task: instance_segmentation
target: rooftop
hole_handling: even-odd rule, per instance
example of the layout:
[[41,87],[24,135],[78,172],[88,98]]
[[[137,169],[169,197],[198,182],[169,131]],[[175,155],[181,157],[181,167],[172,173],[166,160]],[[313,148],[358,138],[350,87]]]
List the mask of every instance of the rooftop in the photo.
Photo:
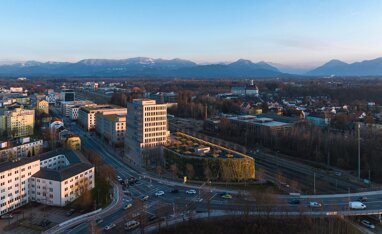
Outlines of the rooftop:
[[123,107],[115,105],[94,105],[90,106],[87,106],[81,107],[81,109],[87,112],[99,110],[112,109],[123,109]]
[[23,157],[25,158],[20,158],[16,160],[12,161],[4,162],[0,163],[0,173],[11,169],[14,168],[30,163],[36,161],[40,160],[39,159],[38,157]]

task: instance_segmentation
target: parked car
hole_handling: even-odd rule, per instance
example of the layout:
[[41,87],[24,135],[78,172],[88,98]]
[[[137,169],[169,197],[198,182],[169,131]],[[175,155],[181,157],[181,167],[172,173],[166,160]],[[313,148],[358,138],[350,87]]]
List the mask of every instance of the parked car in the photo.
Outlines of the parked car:
[[124,180],[120,177],[122,176],[118,176],[116,177],[117,181],[121,183],[121,181],[122,181]]
[[157,191],[155,194],[155,196],[161,196],[165,194],[164,191]]
[[297,205],[295,204],[300,204],[300,200],[296,199],[293,199],[288,202],[290,204]]
[[11,214],[4,214],[6,215],[2,215],[1,218],[2,219],[12,219],[13,217],[13,215]]
[[112,223],[110,224],[106,226],[105,226],[104,230],[110,230],[115,227],[116,227],[116,224]]
[[362,202],[367,202],[368,201],[367,197],[363,196],[360,197],[356,200]]
[[43,219],[40,223],[39,225],[42,227],[48,227],[51,222],[51,221],[47,219]]
[[190,194],[196,194],[196,190],[192,189],[190,189],[185,191],[187,192],[185,193]]
[[72,215],[75,211],[75,209],[70,209],[70,210],[66,212],[66,216],[68,216],[68,217]]
[[142,201],[147,201],[149,198],[149,196],[147,195],[143,196],[141,198]]
[[124,205],[123,208],[125,210],[126,210],[132,207],[132,204],[130,203],[128,203]]
[[136,228],[140,225],[140,222],[139,222],[135,220],[130,220],[132,221],[127,221],[129,222],[125,223],[124,228],[126,230],[132,230]]
[[375,227],[376,226],[369,221],[367,220],[362,220],[361,223],[362,225],[371,229],[374,229]]
[[310,202],[309,203],[309,207],[313,208],[317,208],[322,207],[322,204],[318,202],[312,201]]

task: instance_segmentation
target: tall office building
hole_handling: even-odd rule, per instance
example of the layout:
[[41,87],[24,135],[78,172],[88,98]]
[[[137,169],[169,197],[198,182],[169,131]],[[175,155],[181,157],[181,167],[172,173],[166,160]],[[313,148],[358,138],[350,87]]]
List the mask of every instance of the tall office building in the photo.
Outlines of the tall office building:
[[145,153],[159,149],[161,145],[167,143],[169,136],[167,117],[167,108],[166,104],[156,104],[156,100],[144,99],[134,99],[132,102],[127,104],[128,112],[126,118],[125,150],[125,154],[130,164],[141,166],[144,162],[143,158]]
[[64,102],[68,102],[75,101],[75,93],[73,89],[63,89],[61,92],[61,101]]

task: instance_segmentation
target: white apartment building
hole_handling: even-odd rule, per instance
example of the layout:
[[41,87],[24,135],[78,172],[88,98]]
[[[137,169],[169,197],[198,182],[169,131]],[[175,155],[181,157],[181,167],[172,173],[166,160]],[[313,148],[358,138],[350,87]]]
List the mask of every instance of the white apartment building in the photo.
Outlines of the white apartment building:
[[128,162],[134,165],[142,165],[142,153],[149,150],[158,149],[162,145],[166,144],[170,134],[168,130],[167,115],[167,104],[156,104],[156,100],[146,99],[134,99],[132,102],[127,104],[128,112],[126,118],[126,128],[127,130],[125,136],[125,154],[129,161]]
[[84,191],[94,188],[95,184],[94,175],[95,169],[84,157],[79,151],[65,150],[58,151],[54,151],[43,154],[40,157],[40,164],[41,170],[34,174],[30,180],[29,192],[30,200],[49,205],[60,206],[64,206],[78,198]]
[[0,163],[0,216],[19,207],[28,203],[29,199],[28,194],[29,178],[34,174],[40,170],[40,161],[38,157],[33,157],[29,158],[23,158],[18,160]]
[[42,154],[39,156],[21,158],[17,160],[0,163],[0,215],[7,213],[31,201],[35,201],[44,204],[58,206],[64,206],[78,197],[86,189],[93,189],[95,184],[94,177],[95,169],[85,158],[79,151],[65,150],[58,150]]
[[121,107],[114,105],[93,105],[91,106],[82,107],[79,109],[78,116],[78,122],[82,127],[88,131],[91,130],[95,129],[96,125],[96,121],[95,114],[98,113],[104,113],[105,115],[114,114],[122,114],[126,113],[126,108]]
[[125,139],[126,123],[126,119],[127,109],[124,113],[120,114],[113,114],[97,113],[96,116],[96,121],[97,123],[96,128],[96,132],[106,141],[110,144],[116,146],[124,145],[123,144]]

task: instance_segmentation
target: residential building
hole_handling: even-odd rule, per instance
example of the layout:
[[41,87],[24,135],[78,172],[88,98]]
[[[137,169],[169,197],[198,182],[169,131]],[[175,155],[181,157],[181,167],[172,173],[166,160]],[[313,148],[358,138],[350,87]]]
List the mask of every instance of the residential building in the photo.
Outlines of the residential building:
[[119,106],[104,104],[106,105],[95,105],[83,107],[80,108],[78,112],[78,122],[82,127],[88,131],[93,130],[95,129],[96,125],[96,121],[95,114],[98,113],[104,113],[105,115],[114,114],[125,114],[127,110],[126,108],[120,107]]
[[29,180],[31,176],[40,170],[40,159],[37,157],[26,157],[15,160],[0,163],[0,214],[2,215],[28,203],[29,199],[28,192],[29,184]]
[[125,139],[125,154],[128,160],[128,163],[135,165],[142,165],[143,162],[142,157],[145,153],[153,150],[160,149],[160,146],[166,144],[168,141],[170,134],[168,130],[167,115],[167,108],[166,104],[156,104],[156,100],[146,99],[134,99],[132,102],[127,104],[128,112],[126,118],[126,130],[127,128]]
[[79,136],[75,134],[67,134],[63,140],[63,142],[64,148],[74,150],[81,150],[81,140]]
[[60,206],[64,206],[77,198],[86,190],[94,188],[95,184],[94,177],[95,169],[79,151],[65,150],[58,150],[42,154],[37,157],[26,157],[15,160],[0,163],[0,216],[24,205],[31,201],[33,201],[49,205]]
[[[95,103],[91,101],[86,100],[84,101],[65,101],[61,102],[61,111],[63,116],[67,117],[71,117],[71,119],[77,119],[78,117],[78,113],[79,107],[83,106],[87,106],[96,105]],[[74,108],[75,110],[72,109]]]
[[124,113],[118,114],[108,114],[100,112],[95,115],[97,124],[96,127],[96,132],[106,141],[110,144],[114,146],[120,146],[124,144],[125,133],[126,129],[126,120],[127,108]]
[[40,154],[43,150],[43,140],[39,139],[39,140],[30,139],[29,137],[25,138],[22,138],[18,140],[6,142],[1,142],[0,145],[0,160],[4,161],[5,160],[26,157],[34,156]]
[[49,114],[49,105],[48,101],[44,100],[41,100],[37,102],[37,107],[36,109],[43,113]]
[[29,182],[29,192],[30,200],[49,205],[58,206],[64,206],[78,198],[81,194],[87,190],[94,188],[95,184],[95,176],[94,178],[95,169],[81,153],[80,151],[66,150],[59,150],[57,151],[53,151],[40,155],[40,165],[41,169],[32,175]]
[[9,138],[15,138],[29,136],[33,135],[35,116],[35,110],[31,110],[25,109],[21,107],[15,107],[17,108],[0,109],[0,130],[7,133]]

